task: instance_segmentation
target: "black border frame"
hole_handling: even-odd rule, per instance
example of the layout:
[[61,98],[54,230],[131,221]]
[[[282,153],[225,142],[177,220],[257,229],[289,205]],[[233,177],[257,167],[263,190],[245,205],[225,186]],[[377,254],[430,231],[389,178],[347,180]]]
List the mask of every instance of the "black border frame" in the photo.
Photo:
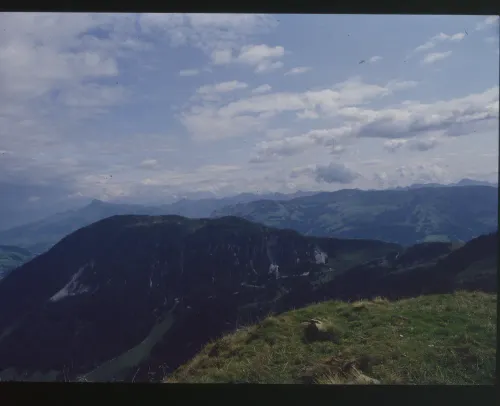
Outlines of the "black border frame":
[[472,15],[500,15],[500,8],[496,0],[475,0],[459,2],[451,0],[384,0],[372,1],[368,0],[348,1],[316,0],[254,0],[246,2],[238,2],[219,0],[213,0],[209,2],[197,0],[184,0],[180,2],[166,2],[150,0],[134,0],[130,1],[106,0],[101,1],[69,0],[46,0],[42,2],[38,2],[27,0],[3,0],[0,4],[0,12],[13,11],[49,11],[72,12],[151,12],[242,13],[283,13],[287,14],[306,13],[314,14],[321,13],[350,14],[437,14]]

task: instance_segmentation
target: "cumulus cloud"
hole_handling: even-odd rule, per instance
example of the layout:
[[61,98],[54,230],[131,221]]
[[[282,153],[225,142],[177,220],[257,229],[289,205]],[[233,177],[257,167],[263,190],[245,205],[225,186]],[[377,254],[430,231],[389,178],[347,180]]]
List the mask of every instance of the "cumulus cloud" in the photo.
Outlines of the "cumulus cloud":
[[465,33],[461,32],[450,35],[441,32],[435,36],[425,43],[415,48],[414,51],[415,53],[429,50],[433,48],[440,43],[448,41],[453,42],[457,42],[463,40],[465,36]]
[[249,86],[245,83],[237,81],[228,81],[212,85],[207,85],[200,87],[197,91],[198,95],[199,94],[226,93],[241,89],[245,89]]
[[413,163],[397,167],[394,172],[396,176],[400,178],[401,182],[408,185],[414,183],[448,183],[448,171],[441,165],[428,162],[424,164],[413,164]]
[[268,121],[277,115],[288,112],[303,113],[309,118],[331,117],[338,116],[343,112],[348,116],[348,111],[355,108],[350,106],[360,105],[368,101],[389,95],[415,85],[416,82],[408,81],[390,81],[384,86],[365,83],[359,78],[355,77],[329,88],[299,93],[283,92],[252,96],[217,106],[196,105],[189,108],[181,114],[181,121],[195,138],[202,139],[209,139],[239,136],[255,132],[266,126]]
[[305,73],[311,70],[311,67],[307,67],[303,66],[305,67],[297,67],[293,68],[285,73],[285,75],[296,75],[300,74]]
[[[493,130],[498,123],[498,87],[494,87],[482,93],[474,94],[461,98],[427,104],[415,102],[409,102],[398,108],[390,108],[375,110],[357,107],[346,107],[336,110],[337,116],[345,121],[343,126],[327,129],[310,131],[301,135],[289,136],[270,142],[261,142],[257,144],[254,159],[260,162],[274,159],[281,156],[289,156],[302,153],[309,148],[321,146],[330,148],[330,152],[334,152],[336,146],[344,146],[346,141],[364,137],[389,139],[384,143],[384,147],[392,153],[408,143],[408,147],[413,150],[424,151],[436,146],[439,139],[435,134],[441,137],[451,137],[472,134],[477,130]],[[409,142],[409,138],[422,137],[426,138]]]
[[421,63],[424,65],[432,64],[438,61],[448,58],[452,53],[452,51],[448,51],[444,52],[440,52],[430,53],[425,56],[422,60]]
[[265,44],[261,44],[259,45],[245,45],[240,48],[238,53],[234,55],[232,49],[217,49],[213,51],[211,55],[212,63],[216,65],[221,65],[233,63],[236,63],[253,67],[256,73],[261,73],[270,71],[281,68],[283,64],[279,59],[284,56],[285,51],[282,46],[278,46],[272,47]]
[[[268,32],[277,25],[276,19],[271,15],[257,14],[191,14],[175,13],[169,14],[149,13],[139,15],[138,22],[143,32],[153,36],[163,36],[169,40],[172,46],[192,46],[201,50],[214,58],[213,52],[239,48],[256,35]],[[223,52],[216,58],[224,58]]]
[[254,163],[258,163],[270,161],[275,159],[299,154],[312,147],[319,147],[326,148],[332,154],[340,154],[346,149],[341,143],[343,138],[351,130],[347,127],[324,130],[313,130],[301,135],[283,137],[283,138],[270,141],[265,141],[259,142],[256,146],[254,155],[249,162]]
[[409,150],[422,152],[430,150],[436,147],[439,143],[438,138],[434,137],[427,137],[429,138],[406,140],[408,139],[396,139],[388,140],[384,142],[384,148],[390,152],[395,152],[400,150],[405,145]]
[[492,26],[497,25],[498,25],[499,18],[498,14],[494,16],[489,16],[487,17],[476,25],[475,29],[479,31],[484,30]]
[[268,92],[272,90],[272,87],[270,86],[271,85],[265,84],[257,87],[252,90],[252,93],[257,94],[264,93]]
[[312,172],[314,176],[316,181],[319,183],[323,182],[331,184],[331,183],[346,184],[352,183],[355,180],[360,176],[358,173],[348,168],[344,165],[335,163],[331,163],[328,165],[317,165]]
[[239,62],[246,63],[252,65],[257,65],[264,60],[268,59],[281,58],[284,54],[284,48],[281,46],[270,47],[270,46],[263,44],[258,45],[249,45],[242,47],[239,55],[237,58]]
[[179,72],[179,76],[184,77],[195,76],[199,74],[200,73],[198,69],[185,69],[187,70],[182,70]]
[[78,165],[68,161],[58,161],[60,156],[79,155],[78,147],[64,141],[74,130],[80,119],[89,119],[127,101],[128,92],[117,80],[120,70],[120,61],[126,60],[135,52],[148,47],[137,37],[133,20],[115,14],[15,13],[1,13],[0,21],[0,88],[0,146],[12,152],[8,161],[2,156],[0,163],[0,179],[6,177],[13,181],[24,183],[59,181],[63,183],[76,173]]

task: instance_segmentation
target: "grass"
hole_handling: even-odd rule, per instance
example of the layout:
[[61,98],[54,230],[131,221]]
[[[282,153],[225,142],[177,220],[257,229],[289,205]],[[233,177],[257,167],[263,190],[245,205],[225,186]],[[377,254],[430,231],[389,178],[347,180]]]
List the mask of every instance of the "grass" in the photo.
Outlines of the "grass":
[[[477,292],[458,292],[453,294],[425,296],[393,302],[382,298],[351,303],[329,301],[267,318],[259,324],[242,328],[209,344],[189,362],[164,379],[166,383],[220,383],[237,382],[260,383],[299,383],[344,384],[374,383],[391,384],[493,384],[495,380],[496,336],[496,295]],[[334,333],[328,339],[310,340],[305,338],[308,322],[315,318]]]

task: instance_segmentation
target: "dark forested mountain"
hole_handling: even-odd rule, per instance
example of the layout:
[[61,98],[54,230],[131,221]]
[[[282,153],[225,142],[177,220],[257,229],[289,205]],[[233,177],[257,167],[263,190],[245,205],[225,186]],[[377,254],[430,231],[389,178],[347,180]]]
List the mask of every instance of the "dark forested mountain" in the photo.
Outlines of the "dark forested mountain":
[[147,206],[136,204],[122,204],[105,202],[98,200],[94,200],[84,207],[59,213],[42,220],[6,230],[0,231],[0,244],[16,245],[26,248],[36,253],[45,251],[59,241],[63,237],[80,228],[110,216],[130,214],[143,215],[177,215],[194,218],[209,217],[213,211],[228,205],[260,199],[285,200],[300,196],[309,195],[313,192],[299,192],[291,194],[276,193],[261,195],[248,193],[222,198],[208,198],[195,200],[183,199],[173,203],[156,206]]
[[274,229],[234,217],[192,220],[177,216],[113,216],[81,229],[64,238],[47,252],[35,258],[7,276],[0,285],[0,379],[85,379],[91,381],[127,380],[144,381],[159,380],[196,353],[207,341],[244,323],[263,317],[270,311],[280,312],[314,301],[337,297],[348,298],[369,295],[390,290],[392,297],[459,288],[497,286],[492,283],[497,235],[481,237],[467,244],[429,243],[404,249],[400,245],[369,240],[348,240],[302,236],[295,231]]
[[382,190],[378,191],[344,190],[328,193],[326,192],[285,201],[277,201],[263,200],[229,206],[214,212],[211,217],[233,215],[275,227],[293,229],[306,235],[327,236],[342,238],[368,238],[408,245],[426,241],[467,241],[479,235],[495,231],[498,224],[498,188],[487,186],[463,186],[459,187],[425,187],[406,190]]
[[5,380],[14,370],[45,374],[66,372],[73,377],[93,370],[107,361],[120,356],[117,366],[105,366],[93,372],[92,379],[107,379],[128,372],[143,361],[156,356],[171,367],[184,360],[209,338],[235,326],[236,321],[259,316],[303,279],[327,278],[331,271],[329,263],[341,270],[398,249],[397,245],[375,241],[308,238],[289,230],[275,230],[237,218],[191,220],[182,217],[114,216],[85,227],[66,237],[48,251],[9,274],[0,285],[0,369]]

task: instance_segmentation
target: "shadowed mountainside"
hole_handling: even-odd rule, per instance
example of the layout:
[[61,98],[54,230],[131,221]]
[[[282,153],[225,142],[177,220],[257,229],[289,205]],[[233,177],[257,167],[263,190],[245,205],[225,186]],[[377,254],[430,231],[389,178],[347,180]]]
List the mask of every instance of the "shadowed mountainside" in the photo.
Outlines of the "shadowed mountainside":
[[481,237],[466,244],[428,243],[407,248],[394,244],[370,240],[348,240],[302,236],[295,231],[275,229],[234,217],[195,220],[176,216],[113,216],[74,232],[48,251],[9,274],[0,286],[0,379],[65,379],[157,381],[192,357],[210,340],[234,329],[242,323],[255,322],[270,312],[281,312],[330,298],[349,300],[381,294],[396,297],[473,288],[496,290],[496,234]]
[[[184,361],[213,336],[232,329],[239,320],[256,318],[272,307],[301,280],[315,280],[333,272],[330,262],[340,270],[392,252],[400,246],[376,241],[309,238],[290,230],[276,230],[234,217],[194,220],[176,216],[114,216],[85,227],[64,238],[51,249],[11,273],[0,285],[0,370],[16,368],[29,374],[36,372],[64,371],[71,376],[91,371],[107,361],[120,356],[149,337],[142,348],[149,348],[140,357],[133,353],[134,362],[126,358],[112,374],[122,376],[138,363],[153,357],[167,362],[170,368]],[[137,379],[149,379],[139,374]]]

